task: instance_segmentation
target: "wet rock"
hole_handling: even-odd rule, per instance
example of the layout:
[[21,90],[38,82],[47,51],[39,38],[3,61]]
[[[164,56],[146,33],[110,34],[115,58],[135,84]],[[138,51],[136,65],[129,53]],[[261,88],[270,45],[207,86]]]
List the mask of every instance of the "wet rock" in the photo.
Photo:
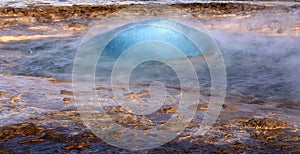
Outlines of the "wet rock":
[[35,136],[39,134],[45,130],[41,128],[36,126],[35,124],[31,123],[24,123],[22,124],[15,124],[8,126],[4,126],[0,127],[0,139],[2,140],[6,140],[17,136],[18,135],[24,136],[26,137]]
[[103,106],[103,108],[106,112],[110,114],[114,114],[119,112],[123,112],[125,110],[120,106]]
[[8,126],[4,126],[0,128],[0,139],[2,140],[6,140],[14,136],[15,130],[12,128]]
[[242,101],[243,103],[252,104],[260,104],[260,105],[265,103],[265,102],[259,99],[255,98],[248,98],[250,99],[246,99]]
[[123,126],[136,128],[145,130],[146,128],[147,130],[148,126],[152,126],[154,125],[152,121],[145,116],[140,116],[129,114],[122,113],[122,114],[109,115],[113,118],[113,121],[122,125]]
[[238,141],[236,141],[233,145],[229,146],[230,150],[233,151],[243,150],[244,148],[244,144]]
[[282,141],[290,142],[294,142],[296,143],[300,141],[300,136],[295,133],[286,132],[282,131],[272,131],[269,130],[265,131],[254,131],[250,134],[253,136],[259,139],[267,141],[277,141],[284,142]]
[[224,104],[221,106],[225,109],[234,110],[239,110],[241,108],[238,108],[238,107],[226,104]]
[[54,83],[60,83],[64,82],[69,83],[72,81],[68,80],[61,80],[52,78],[48,78],[48,80]]
[[[109,13],[112,13],[123,8],[129,7],[126,5],[100,5],[96,6],[84,5],[73,5],[71,6],[37,6],[21,8],[0,8],[0,16],[5,15],[13,16],[30,17],[34,18],[38,22],[46,23],[60,21],[72,20],[80,18],[84,19],[89,18],[101,18]],[[196,16],[205,12],[205,16],[221,15],[228,14],[245,14],[245,12],[257,11],[259,10],[266,9],[266,6],[242,3],[244,4],[230,3],[217,3],[212,2],[208,3],[204,3],[182,4],[175,4],[171,6],[193,13],[195,17]]]
[[197,108],[197,110],[204,111],[206,111],[208,109],[208,105],[206,104],[199,104]]
[[17,131],[17,133],[18,133],[25,136],[33,136],[38,134],[42,132],[43,130],[43,129],[36,126],[35,124],[31,123],[23,123],[25,124],[15,125],[18,127],[15,127]]
[[300,109],[300,100],[295,100],[297,101],[292,101],[280,103],[277,103],[276,106],[277,108],[290,109]]
[[239,117],[235,117],[233,118],[239,120],[237,121],[248,122],[249,121],[249,117],[243,116],[237,116]]
[[8,92],[2,91],[0,91],[0,98],[6,98],[8,96]]
[[63,148],[65,150],[69,150],[76,149],[81,150],[86,147],[89,147],[89,145],[69,145]]
[[210,2],[212,3],[202,3],[184,4],[176,4],[173,6],[180,8],[180,9],[184,9],[191,12],[198,13],[206,12],[206,14],[210,15],[214,15],[233,14],[241,14],[247,12],[261,10],[266,8],[266,6],[261,6],[253,4],[254,5],[243,3],[245,4],[229,3],[214,3]]
[[90,146],[89,142],[90,142],[95,139],[95,136],[89,131],[83,131],[76,133],[75,134],[66,128],[56,128],[47,132],[42,138],[42,139],[47,140],[58,142],[67,143],[67,145],[62,149],[66,150],[70,150],[74,149],[81,150]]
[[32,143],[38,143],[46,141],[43,139],[34,139],[32,140],[22,140],[17,143],[21,144]]
[[103,6],[99,6],[79,5],[75,5],[73,6],[42,6],[19,8],[0,8],[0,15],[16,15],[21,16],[34,17],[36,21],[44,23],[47,23],[55,21],[67,20],[79,18],[89,18],[93,17],[102,16],[108,13],[111,13],[122,8],[127,7],[125,6],[115,6],[111,5]]
[[147,93],[128,93],[130,94],[126,94],[123,96],[134,99],[135,98],[142,97],[146,95],[150,95]]
[[184,140],[188,139],[192,137],[191,135],[186,135],[188,136],[180,137],[179,140]]
[[65,90],[61,90],[60,93],[62,95],[67,95],[72,96],[73,94],[73,92],[71,91]]
[[266,130],[273,130],[286,128],[290,128],[292,126],[290,126],[285,122],[278,120],[270,118],[264,118],[262,119],[254,118],[248,121],[243,124],[243,127],[259,129]]
[[177,112],[177,107],[175,106],[164,106],[164,107],[159,109],[159,112],[169,114]]
[[[82,131],[82,130],[77,133],[73,133],[72,129],[59,127],[57,128],[50,128],[46,129],[40,126],[30,123],[23,123],[21,124],[13,124],[8,126],[4,126],[0,127],[0,148],[4,150],[0,152],[2,153],[6,153],[5,149],[6,145],[2,143],[10,140],[8,143],[11,144],[11,142],[17,142],[13,144],[19,145],[17,144],[24,144],[28,146],[35,144],[40,144],[42,145],[46,143],[44,142],[49,142],[45,144],[48,144],[50,142],[63,143],[62,146],[66,144],[68,145],[63,149],[65,150],[78,149],[82,149],[86,147],[89,147],[89,143],[92,142],[96,143],[96,137],[89,131]],[[18,147],[22,149],[22,146]],[[9,147],[12,145],[8,146]]]
[[63,98],[64,103],[68,104],[69,103],[73,102],[73,98]]
[[199,137],[199,139],[209,143],[214,143],[218,141],[218,139],[217,138],[205,137]]
[[278,28],[277,33],[281,34],[285,31],[283,29],[279,29]]
[[74,22],[71,23],[62,27],[64,27],[64,29],[69,30],[78,31],[82,30],[86,30],[86,26],[79,23],[72,23]]
[[21,96],[23,96],[23,94],[19,94],[15,96],[12,96],[10,99],[10,101],[13,103],[21,99]]
[[[60,129],[54,129],[48,132],[42,137],[41,137],[42,139],[54,141],[59,142],[63,142],[68,141],[68,132],[61,131]],[[62,127],[61,129],[63,129]]]
[[15,153],[9,150],[6,150],[2,149],[4,150],[0,149],[0,153],[3,154],[13,154]]
[[112,90],[112,88],[106,87],[99,87],[95,88],[95,91],[100,92],[101,92],[106,90],[111,92]]

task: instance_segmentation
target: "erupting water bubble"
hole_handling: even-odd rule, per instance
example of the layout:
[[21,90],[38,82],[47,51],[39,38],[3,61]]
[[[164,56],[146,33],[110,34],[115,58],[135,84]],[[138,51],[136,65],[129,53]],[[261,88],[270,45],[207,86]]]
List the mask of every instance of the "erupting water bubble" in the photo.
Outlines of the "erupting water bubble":
[[[175,22],[170,20],[162,19],[158,20],[151,20],[134,23],[123,26],[114,30],[117,34],[108,44],[105,48],[102,54],[104,55],[116,57],[120,56],[120,54],[133,45],[140,42],[152,41],[154,40],[163,42],[168,43],[174,46],[183,52],[187,56],[196,56],[202,53],[182,32],[189,31],[198,34],[199,37],[203,37],[206,35],[196,30],[181,24]],[[167,50],[163,52],[157,53],[149,53],[152,54],[158,54],[166,58],[179,58],[177,54],[177,56]]]

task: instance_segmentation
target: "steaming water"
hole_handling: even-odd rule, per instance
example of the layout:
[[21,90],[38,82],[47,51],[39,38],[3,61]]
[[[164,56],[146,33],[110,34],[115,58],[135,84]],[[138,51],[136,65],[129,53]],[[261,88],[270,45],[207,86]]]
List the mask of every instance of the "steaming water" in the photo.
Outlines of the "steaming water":
[[243,34],[239,33],[237,34],[219,33],[215,35],[220,42],[220,46],[223,47],[223,55],[226,62],[228,79],[229,83],[228,84],[229,89],[238,90],[240,89],[242,93],[253,96],[266,98],[271,97],[281,97],[285,98],[294,97],[299,97],[300,87],[299,81],[300,69],[299,70],[300,62],[300,49],[296,42],[299,42],[299,37],[284,36],[276,37],[277,36],[270,37],[259,34],[248,34],[250,33]]
[[[214,34],[222,50],[223,57],[225,61],[227,74],[227,82],[228,90],[265,99],[270,98],[294,98],[299,97],[299,89],[300,85],[299,78],[300,72],[299,68],[300,64],[300,57],[299,39],[298,37],[280,36],[265,36],[262,34],[257,34],[239,33],[235,34],[223,32],[215,32]],[[31,76],[38,76],[71,79],[73,60],[81,38],[66,38],[64,39],[52,39],[39,42],[35,47],[31,48],[32,54],[28,51],[21,51],[19,52],[10,49],[16,47],[8,47],[11,51],[5,54],[1,54],[1,73]],[[208,86],[210,85],[209,71],[204,63],[202,58],[199,57],[198,75],[201,80],[200,84]],[[111,73],[107,71],[105,76],[105,68],[109,69],[112,65],[112,60],[108,59],[100,59],[99,68],[97,72],[104,77]],[[165,73],[157,74],[163,78],[172,78],[163,70],[159,70]],[[153,63],[153,67],[162,67],[157,64]],[[5,63],[9,63],[9,66],[3,65]],[[33,42],[27,42],[29,45]]]

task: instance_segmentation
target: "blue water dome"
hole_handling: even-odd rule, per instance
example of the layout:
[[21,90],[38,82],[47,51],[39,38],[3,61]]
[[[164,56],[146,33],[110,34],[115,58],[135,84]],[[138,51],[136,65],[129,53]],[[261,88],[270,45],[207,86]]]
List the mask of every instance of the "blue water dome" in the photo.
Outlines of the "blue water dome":
[[[102,53],[102,56],[107,56],[117,58],[125,51],[129,48],[139,43],[150,41],[157,41],[165,43],[170,45],[174,47],[183,52],[184,56],[196,56],[201,54],[201,52],[191,40],[185,36],[184,32],[199,33],[199,36],[205,34],[202,34],[198,31],[194,29],[178,23],[170,20],[162,19],[157,20],[151,20],[133,23],[115,29],[115,31],[118,31],[114,37],[109,42],[105,47]],[[158,53],[168,58],[168,54],[173,54],[169,52],[164,52],[162,53]],[[170,57],[175,58],[181,58],[179,57],[175,57],[170,55]]]

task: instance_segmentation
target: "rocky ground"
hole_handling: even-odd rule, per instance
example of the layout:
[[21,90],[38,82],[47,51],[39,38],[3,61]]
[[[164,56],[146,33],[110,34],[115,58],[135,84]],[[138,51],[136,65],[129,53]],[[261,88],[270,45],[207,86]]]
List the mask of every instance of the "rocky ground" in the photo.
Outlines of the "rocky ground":
[[[1,76],[1,81],[2,89],[6,89],[6,91],[1,91],[1,114],[0,141],[1,153],[27,152],[39,152],[43,151],[51,153],[72,152],[121,152],[129,153],[134,151],[123,150],[110,145],[95,136],[83,123],[73,101],[70,82],[57,80],[49,78],[44,78],[13,76]],[[194,132],[200,124],[202,118],[204,113],[208,108],[207,97],[200,100],[195,118],[182,134],[170,142],[160,147],[138,152],[145,153],[170,152],[174,153],[190,152],[219,152],[226,153],[261,152],[280,153],[299,152],[300,136],[299,131],[300,127],[299,118],[299,102],[294,102],[292,107],[286,104],[280,104],[272,102],[264,102],[255,98],[231,94],[227,94],[226,100],[217,121],[213,125],[212,129],[205,135],[198,135]],[[113,122],[118,123],[124,126],[129,126],[133,129],[148,129],[153,126],[158,125],[159,121],[143,116],[139,116],[128,113],[121,107],[117,106],[108,106],[104,107],[113,119]],[[102,98],[100,102],[113,99],[113,97],[110,93],[111,89],[100,86],[96,90]],[[157,113],[161,113],[165,115],[170,115],[176,112],[176,106],[163,106]],[[131,96],[135,98],[144,97],[143,93],[137,94],[132,93]],[[180,88],[170,87],[172,91],[180,91]],[[32,86],[27,86],[21,83],[25,83]],[[38,87],[43,84],[43,89]],[[49,105],[54,102],[56,105]]]
[[[44,78],[13,76],[1,76],[1,81],[2,89],[6,89],[6,91],[1,91],[1,115],[0,140],[1,153],[24,152],[38,152],[45,151],[50,153],[57,152],[122,152],[130,153],[134,151],[124,150],[111,146],[95,136],[83,123],[73,101],[70,82],[57,80],[49,78]],[[224,153],[260,152],[280,153],[299,152],[300,137],[299,130],[299,102],[294,102],[292,107],[286,104],[280,104],[272,102],[264,102],[255,98],[231,94],[227,94],[226,100],[217,121],[213,125],[212,129],[205,135],[198,135],[194,132],[200,124],[202,118],[204,113],[208,108],[207,97],[200,100],[195,118],[182,134],[170,142],[160,147],[144,151],[138,151],[141,153],[173,152],[177,153],[188,152],[220,152]],[[148,117],[131,114],[126,112],[122,107],[113,106],[104,107],[113,118],[113,122],[136,129],[146,129],[159,124],[156,120],[152,120]],[[96,90],[102,98],[100,102],[113,99],[110,89],[100,86]],[[176,106],[163,106],[162,108],[156,112],[166,115],[170,115],[176,112]],[[137,94],[132,93],[131,96],[135,98],[144,97],[143,93]],[[171,90],[180,91],[180,88],[170,87]],[[25,83],[32,86],[27,86],[21,83]],[[38,87],[43,84],[43,89]],[[55,103],[55,105],[48,105],[51,103]]]
[[[43,26],[55,23],[63,29],[82,30],[90,21],[86,20],[96,19],[100,19],[107,15],[107,14],[115,12],[123,8],[129,7],[132,5],[107,5],[103,6],[85,5],[75,5],[71,6],[43,6],[20,8],[4,7],[0,9],[1,25],[0,29],[3,36],[4,35],[3,31],[8,30],[11,28],[30,28],[29,30],[50,30]],[[195,17],[205,23],[210,23],[204,21],[215,19],[231,19],[225,17],[233,17],[235,16],[239,19],[249,18],[255,16],[259,17],[264,14],[257,14],[255,12],[272,11],[276,14],[273,15],[279,16],[286,13],[292,12],[299,9],[299,3],[292,3],[288,5],[279,4],[279,5],[254,4],[240,3],[230,3],[203,3],[181,4],[174,4],[170,6],[192,14]],[[291,30],[299,32],[299,29],[296,22],[295,24],[291,23]],[[276,26],[281,21],[273,21],[273,26]],[[272,28],[265,25],[264,29]],[[43,27],[33,27],[35,24]],[[283,33],[281,29],[278,33]]]
[[[80,152],[133,153],[133,151],[117,148],[108,144],[96,136],[86,127],[81,119],[72,96],[72,84],[70,79],[59,80],[53,78],[25,76],[18,72],[7,73],[1,71],[0,78],[0,153],[65,153]],[[212,153],[300,153],[300,112],[300,99],[293,99],[283,103],[262,100],[257,98],[228,92],[223,106],[220,115],[210,131],[203,135],[199,135],[195,133],[205,112],[208,108],[209,88],[203,91],[203,97],[199,102],[194,120],[178,137],[164,145],[150,150],[138,151],[138,153],[195,153],[199,152]],[[18,63],[10,58],[33,54],[38,51],[51,49],[47,44],[53,45],[61,39],[69,39],[78,43],[92,22],[104,17],[108,14],[129,6],[125,5],[117,6],[74,6],[15,8],[0,8],[0,69],[14,67]],[[234,31],[237,26],[239,31],[257,32],[272,36],[289,36],[294,37],[299,36],[299,21],[292,18],[293,14],[289,14],[290,19],[288,26],[282,26],[282,18],[272,21],[252,23],[252,19],[268,18],[263,11],[272,12],[267,15],[276,14],[281,17],[290,12],[299,15],[299,4],[285,6],[221,3],[213,3],[211,4],[176,4],[172,6],[190,13],[201,21],[211,30],[221,30]],[[104,106],[116,123],[136,129],[148,129],[159,124],[159,119],[142,116],[138,116],[128,113],[121,106]],[[110,87],[103,83],[95,89],[100,98],[100,103],[113,99]],[[167,105],[158,110],[156,114],[161,114],[167,117],[177,111],[176,105]],[[126,96],[134,99],[146,97],[148,92],[141,91],[140,93],[131,93]],[[168,90],[178,93],[183,90],[179,87],[169,86]],[[48,40],[56,40],[49,44]],[[75,50],[76,46],[68,50]]]

